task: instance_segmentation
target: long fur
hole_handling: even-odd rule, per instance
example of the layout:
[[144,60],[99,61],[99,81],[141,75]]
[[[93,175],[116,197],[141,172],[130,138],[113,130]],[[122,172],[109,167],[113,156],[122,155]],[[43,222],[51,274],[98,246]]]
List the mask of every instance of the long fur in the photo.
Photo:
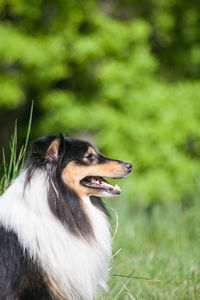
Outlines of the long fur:
[[0,222],[7,230],[16,232],[21,246],[23,247],[23,252],[27,251],[33,261],[40,265],[54,288],[59,290],[61,295],[70,299],[93,299],[98,293],[99,288],[106,288],[106,283],[108,275],[108,266],[111,253],[111,244],[109,224],[105,214],[91,203],[90,198],[85,198],[84,201],[89,215],[95,238],[89,241],[85,239],[76,236],[62,224],[58,221],[50,209],[48,203],[48,198],[49,184],[47,176],[43,170],[36,171],[27,185],[26,182],[27,170],[22,173],[8,189],[0,199]]
[[107,212],[99,196],[112,196],[120,192],[119,187],[112,187],[101,176],[116,178],[126,177],[131,171],[132,164],[108,158],[101,154],[88,142],[66,137],[47,136],[36,141],[33,145],[33,149],[22,172],[0,198],[0,300],[92,300],[98,295],[100,290],[108,288],[106,284],[108,277],[109,263],[111,256],[111,238]]

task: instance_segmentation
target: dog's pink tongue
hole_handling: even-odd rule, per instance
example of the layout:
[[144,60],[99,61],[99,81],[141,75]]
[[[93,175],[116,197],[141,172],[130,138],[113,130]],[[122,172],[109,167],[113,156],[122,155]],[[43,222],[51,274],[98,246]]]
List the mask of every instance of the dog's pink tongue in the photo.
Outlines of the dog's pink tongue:
[[103,178],[99,177],[92,177],[92,183],[93,183],[99,187],[104,188],[102,189],[113,191],[113,192],[120,193],[121,191],[120,187],[117,184],[114,186],[105,181]]

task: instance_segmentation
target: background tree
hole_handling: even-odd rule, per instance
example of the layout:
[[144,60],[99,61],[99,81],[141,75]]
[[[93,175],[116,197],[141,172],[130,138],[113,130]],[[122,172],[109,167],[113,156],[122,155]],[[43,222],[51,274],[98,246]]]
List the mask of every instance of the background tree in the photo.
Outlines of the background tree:
[[135,168],[134,184],[132,184],[133,177],[129,180],[130,202],[147,204],[162,201],[188,201],[199,193],[198,181],[199,175],[200,137],[199,126],[200,108],[199,104],[200,92],[199,76],[200,72],[199,27],[200,23],[198,11],[199,4],[195,1],[160,1],[156,0],[114,1],[55,1],[45,0],[29,1],[0,1],[0,107],[1,143],[4,144],[10,134],[17,116],[21,125],[21,138],[24,133],[24,126],[28,118],[28,108],[32,100],[35,99],[35,110],[32,134],[32,138],[50,132],[68,131],[72,134],[81,135],[87,133],[94,136],[100,149],[109,155],[133,161]]

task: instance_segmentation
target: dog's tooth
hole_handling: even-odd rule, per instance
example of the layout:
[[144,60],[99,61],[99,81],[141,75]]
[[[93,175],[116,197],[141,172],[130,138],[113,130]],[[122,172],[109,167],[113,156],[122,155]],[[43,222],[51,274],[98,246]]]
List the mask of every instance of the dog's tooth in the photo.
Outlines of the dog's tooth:
[[115,183],[115,188],[119,189],[120,191],[120,187],[116,184]]

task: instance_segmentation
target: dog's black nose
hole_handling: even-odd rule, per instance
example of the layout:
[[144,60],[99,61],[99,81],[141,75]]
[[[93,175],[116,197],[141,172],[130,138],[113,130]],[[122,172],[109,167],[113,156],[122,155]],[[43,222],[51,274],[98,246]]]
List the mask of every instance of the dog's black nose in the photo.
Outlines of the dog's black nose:
[[132,168],[132,164],[128,163],[125,164],[125,165],[129,172],[131,172]]

